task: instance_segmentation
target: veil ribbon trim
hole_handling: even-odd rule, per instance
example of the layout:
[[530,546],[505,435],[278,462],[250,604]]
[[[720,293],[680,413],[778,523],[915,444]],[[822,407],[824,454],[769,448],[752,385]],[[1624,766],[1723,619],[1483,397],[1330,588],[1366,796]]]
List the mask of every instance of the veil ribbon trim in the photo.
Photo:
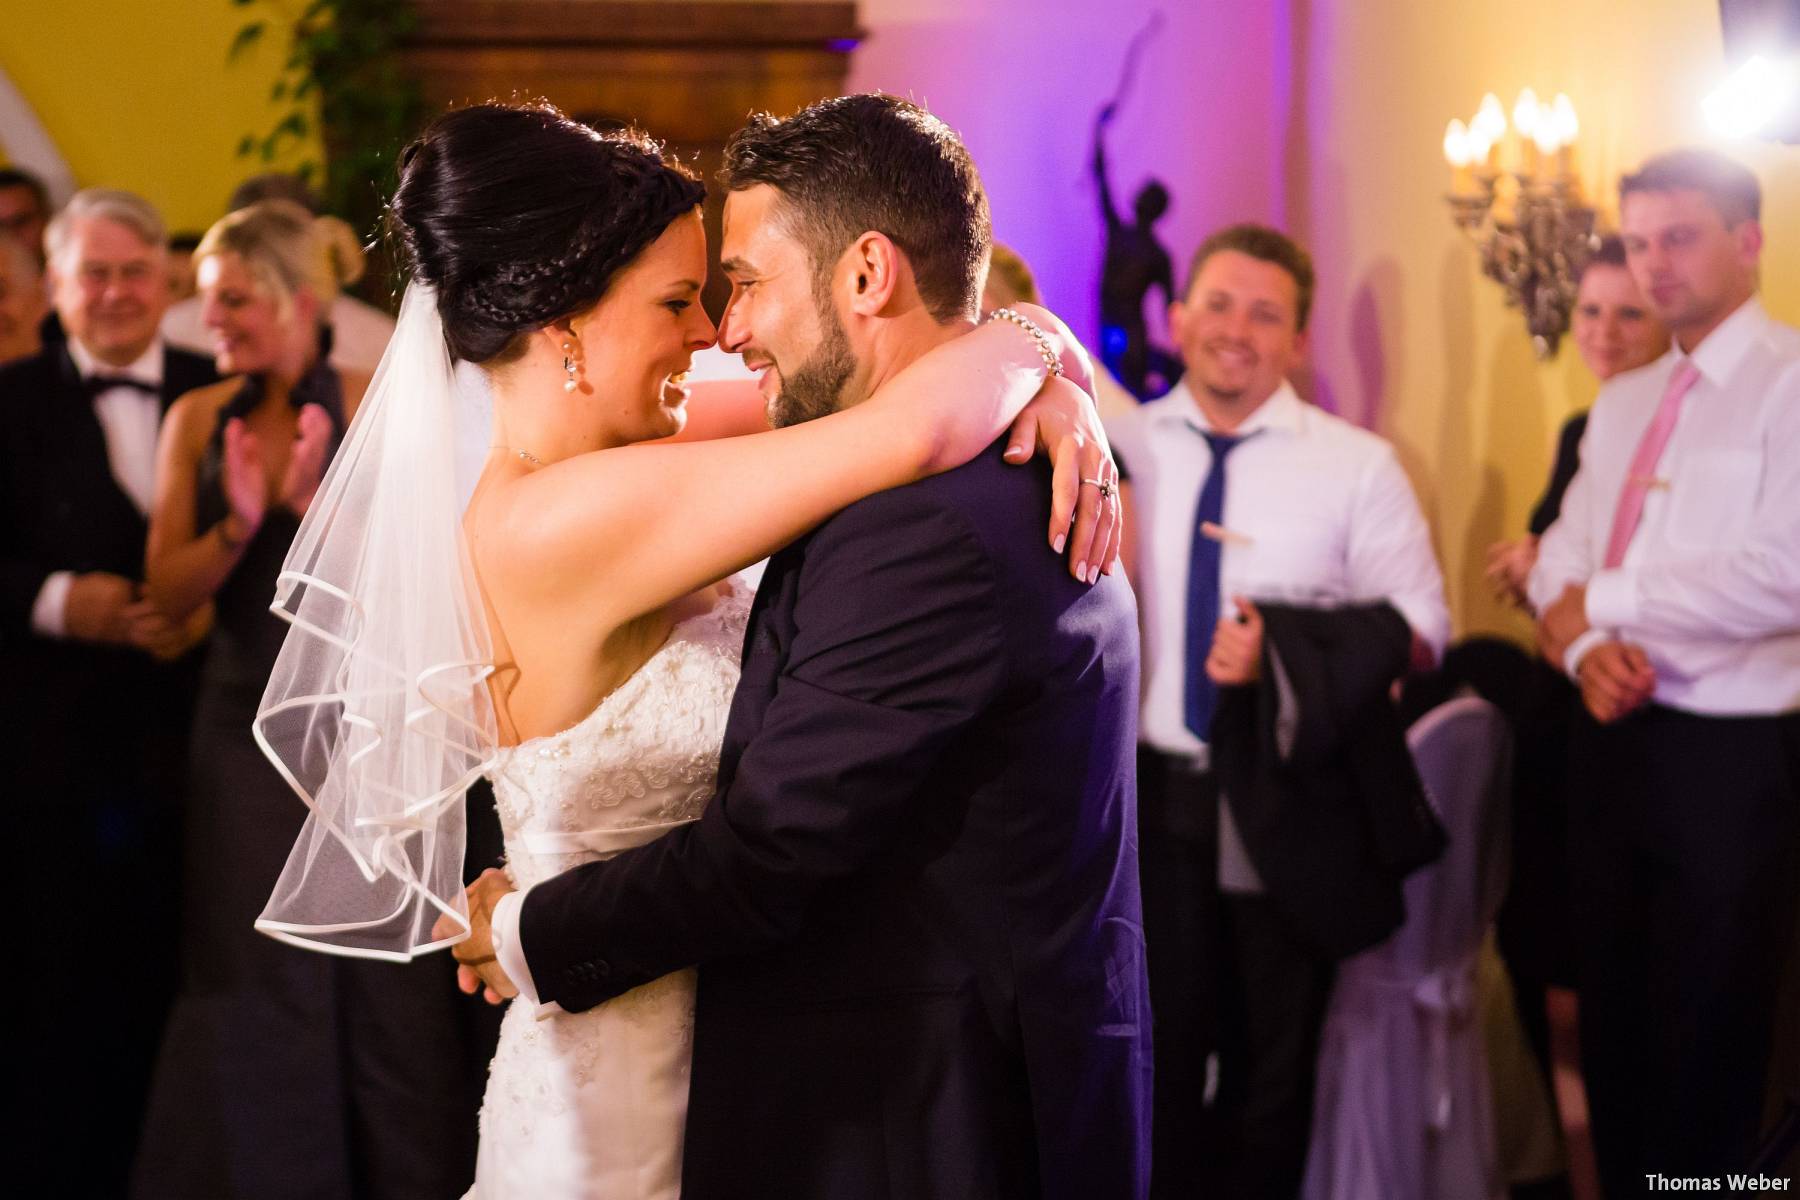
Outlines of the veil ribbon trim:
[[[387,351],[287,555],[270,609],[291,625],[251,729],[257,744],[309,811],[294,848],[256,928],[302,947],[351,956],[404,961],[466,937],[470,923],[461,879],[466,835],[463,794],[494,762],[499,738],[487,682],[493,672],[491,645],[461,523],[464,493],[458,482],[458,445],[485,438],[483,402],[453,370],[431,288],[410,286]],[[447,915],[456,931],[434,939],[433,926]]]

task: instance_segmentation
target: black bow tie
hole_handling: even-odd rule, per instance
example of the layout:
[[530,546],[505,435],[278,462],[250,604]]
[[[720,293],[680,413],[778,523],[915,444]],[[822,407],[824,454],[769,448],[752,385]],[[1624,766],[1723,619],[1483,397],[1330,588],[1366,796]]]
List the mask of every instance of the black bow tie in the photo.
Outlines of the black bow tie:
[[114,388],[132,388],[153,396],[159,396],[161,391],[159,384],[128,376],[93,375],[83,378],[83,387],[90,399]]

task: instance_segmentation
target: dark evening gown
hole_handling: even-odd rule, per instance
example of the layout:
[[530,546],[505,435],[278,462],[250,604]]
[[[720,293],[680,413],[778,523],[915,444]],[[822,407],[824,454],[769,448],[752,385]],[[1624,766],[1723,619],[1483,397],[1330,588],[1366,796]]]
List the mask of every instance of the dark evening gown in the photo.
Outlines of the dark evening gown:
[[[257,1200],[415,1197],[432,1200],[458,1195],[471,1179],[483,1051],[468,1000],[455,990],[450,956],[436,954],[405,965],[327,955],[278,942],[252,928],[301,830],[305,808],[260,752],[251,735],[252,720],[288,627],[269,611],[279,569],[299,524],[292,512],[271,511],[216,597],[217,621],[201,684],[192,733],[186,838],[181,990],[164,1037],[132,1191],[143,1200],[243,1197]],[[222,486],[223,431],[227,420],[256,408],[261,384],[252,378],[222,411],[198,473],[197,528],[205,530],[228,513]],[[323,365],[295,386],[293,404],[318,403],[330,414],[341,439],[344,421],[339,379]]]

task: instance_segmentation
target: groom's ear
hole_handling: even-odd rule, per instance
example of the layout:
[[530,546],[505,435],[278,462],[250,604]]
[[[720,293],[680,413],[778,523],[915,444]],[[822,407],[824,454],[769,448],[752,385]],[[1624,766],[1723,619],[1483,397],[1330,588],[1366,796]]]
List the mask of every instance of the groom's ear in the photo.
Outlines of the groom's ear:
[[886,308],[901,285],[902,277],[908,273],[904,257],[888,236],[877,231],[868,231],[858,237],[840,260],[840,280],[848,296],[851,313],[863,316],[877,316]]

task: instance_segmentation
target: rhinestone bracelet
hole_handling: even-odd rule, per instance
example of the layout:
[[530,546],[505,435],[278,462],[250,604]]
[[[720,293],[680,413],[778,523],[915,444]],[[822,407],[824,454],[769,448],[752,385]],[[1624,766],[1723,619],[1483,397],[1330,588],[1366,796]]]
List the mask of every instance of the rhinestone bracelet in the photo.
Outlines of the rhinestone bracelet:
[[1018,327],[1031,337],[1051,376],[1060,377],[1064,374],[1062,363],[1045,331],[1034,321],[1008,306],[993,310],[988,316],[988,320],[1004,320]]

